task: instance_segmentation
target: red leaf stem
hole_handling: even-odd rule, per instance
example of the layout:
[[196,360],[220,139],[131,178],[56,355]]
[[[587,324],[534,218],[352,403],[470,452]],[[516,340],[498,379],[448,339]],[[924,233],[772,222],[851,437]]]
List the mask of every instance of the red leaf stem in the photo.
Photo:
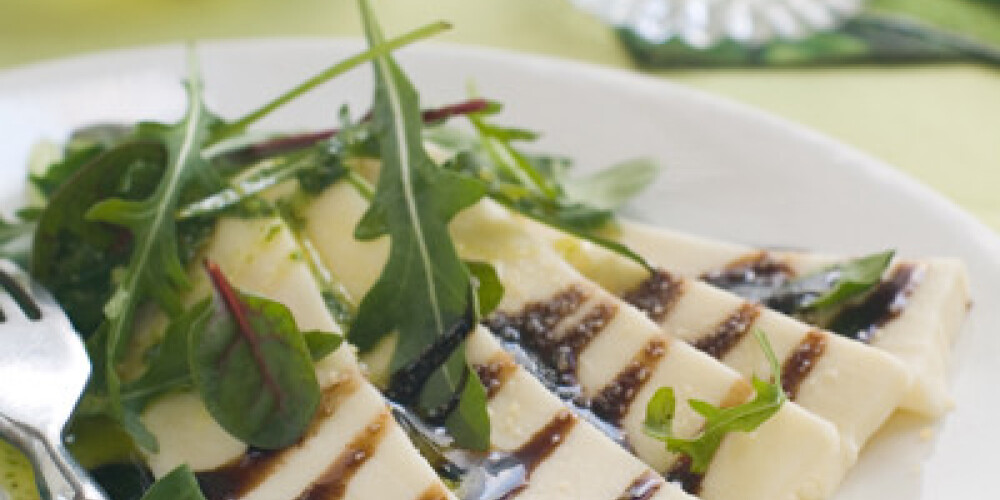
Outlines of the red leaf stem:
[[[246,147],[241,153],[258,158],[265,157],[273,154],[307,147],[335,136],[339,133],[341,129],[329,129],[319,131],[275,138]],[[422,120],[426,123],[436,123],[454,117],[483,111],[489,107],[491,101],[481,98],[476,98],[437,108],[426,109],[422,113]],[[371,121],[371,112],[368,112],[360,121],[365,122]]]
[[256,363],[260,368],[262,377],[265,383],[274,395],[279,409],[283,407],[284,401],[283,392],[270,372],[259,342],[249,321],[247,311],[237,292],[232,286],[216,262],[205,258],[204,266],[217,292],[237,325],[237,330],[249,347]]

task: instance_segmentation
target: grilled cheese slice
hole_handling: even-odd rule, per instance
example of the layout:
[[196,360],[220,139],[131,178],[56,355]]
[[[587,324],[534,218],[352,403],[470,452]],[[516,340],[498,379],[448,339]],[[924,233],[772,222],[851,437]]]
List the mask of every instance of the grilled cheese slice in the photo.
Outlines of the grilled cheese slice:
[[[261,457],[217,426],[196,396],[187,393],[162,398],[145,412],[144,421],[160,440],[161,450],[148,458],[155,475],[161,476],[180,463],[188,463],[196,471],[208,497],[276,500],[300,498],[412,499],[429,500],[457,498],[443,484],[391,416],[381,394],[365,380],[352,351],[346,344],[316,366],[324,388],[324,403],[316,422],[299,445],[278,452],[257,469],[263,476],[247,483],[232,480],[239,475],[238,460],[252,468]],[[515,450],[555,420],[564,426],[559,445],[532,470],[528,486],[516,494],[516,499],[582,499],[633,498],[664,500],[693,500],[674,485],[668,483],[596,430],[581,422],[524,372],[514,372],[495,390],[488,409],[493,419],[492,439],[496,450]],[[207,256],[217,262],[237,287],[278,301],[290,308],[300,328],[336,331],[310,270],[301,257],[301,249],[293,234],[281,221],[270,219],[225,219],[220,222]],[[468,350],[468,361],[487,367],[500,361],[513,364],[486,331],[472,335]],[[206,280],[199,279],[194,296],[210,293]],[[635,491],[645,496],[626,496]]]
[[[321,408],[313,424],[299,444],[273,453],[250,450],[217,425],[194,393],[179,393],[159,399],[144,412],[143,420],[159,441],[159,452],[148,457],[148,463],[157,478],[185,462],[197,473],[207,497],[271,500],[303,498],[332,498],[355,499],[388,498],[429,500],[456,498],[412,445],[404,431],[396,424],[378,390],[366,382],[351,350],[346,344],[316,365],[323,393]],[[236,287],[286,304],[301,329],[337,332],[308,268],[296,256],[299,248],[288,228],[278,220],[266,219],[222,219],[205,256],[217,262]],[[202,298],[210,294],[210,284],[197,272],[192,297]]]
[[[931,416],[940,416],[954,405],[949,393],[946,373],[952,345],[965,317],[970,304],[967,273],[964,264],[955,259],[932,258],[928,259],[897,259],[882,285],[906,267],[913,270],[902,301],[897,301],[895,315],[869,333],[868,344],[894,356],[907,366],[913,377],[913,382],[901,404],[902,408]],[[748,260],[755,259],[784,267],[795,276],[807,275],[843,261],[843,257],[791,251],[766,251],[746,246],[721,242],[624,221],[613,235],[617,240],[631,247],[649,260],[673,273],[693,278],[720,271]]]
[[911,384],[912,374],[898,359],[884,352],[808,325],[789,317],[762,307],[700,281],[663,271],[650,275],[645,269],[620,255],[534,223],[528,223],[532,231],[559,251],[575,268],[646,313],[663,331],[683,340],[748,377],[754,374],[769,375],[768,362],[749,333],[754,328],[760,328],[768,334],[776,354],[783,362],[783,386],[790,397],[804,408],[829,421],[837,427],[846,449],[855,454],[899,406]]
[[[751,397],[750,385],[737,373],[687,345],[669,337],[641,313],[582,277],[543,242],[526,234],[522,221],[487,201],[461,213],[452,224],[453,237],[463,258],[490,262],[497,269],[506,293],[498,311],[486,322],[495,328],[505,318],[528,315],[524,323],[541,325],[545,331],[535,333],[561,339],[568,335],[593,335],[579,354],[574,372],[584,397],[592,403],[591,409],[617,420],[630,447],[640,459],[672,479],[684,481],[704,499],[818,499],[830,496],[854,457],[843,449],[834,426],[792,404],[785,405],[779,413],[753,433],[728,434],[705,476],[692,474],[681,458],[666,451],[663,444],[645,435],[640,428],[647,400],[659,386],[674,386],[679,398],[675,427],[680,435],[692,436],[699,431],[704,421],[685,404],[688,399],[697,398],[719,405],[737,404]],[[387,239],[361,243],[352,238],[353,230],[368,204],[345,182],[324,191],[304,212],[305,232],[326,265],[353,296],[362,296],[378,277],[388,254]]]

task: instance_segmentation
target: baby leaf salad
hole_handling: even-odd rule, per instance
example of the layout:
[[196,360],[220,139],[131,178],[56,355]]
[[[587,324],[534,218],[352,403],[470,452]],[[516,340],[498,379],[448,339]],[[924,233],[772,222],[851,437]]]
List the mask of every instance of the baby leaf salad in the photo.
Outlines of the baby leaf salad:
[[[586,178],[571,178],[567,159],[528,153],[519,148],[538,134],[492,123],[502,106],[479,97],[436,109],[421,109],[418,93],[391,55],[393,50],[447,29],[447,23],[434,23],[397,38],[385,39],[366,0],[358,1],[369,49],[336,64],[243,117],[226,121],[206,108],[196,60],[190,56],[186,112],[179,122],[97,126],[77,131],[57,160],[31,175],[30,182],[40,199],[11,220],[0,220],[0,253],[23,264],[53,292],[86,342],[95,370],[71,426],[75,451],[115,498],[202,499],[196,478],[186,465],[152,483],[137,456],[157,450],[160,444],[139,417],[159,397],[182,390],[197,394],[214,420],[229,434],[256,450],[276,450],[299,442],[316,415],[322,398],[314,364],[348,342],[365,354],[393,335],[397,338],[384,379],[384,397],[426,427],[445,433],[453,447],[478,453],[490,450],[490,427],[484,384],[466,362],[464,345],[471,331],[500,301],[504,290],[489,264],[460,260],[447,225],[457,213],[486,197],[526,217],[590,241],[651,268],[638,254],[598,234],[612,220],[614,210],[648,184],[658,171],[649,161],[630,161]],[[217,264],[203,258],[203,251],[219,217],[280,217],[296,228],[300,201],[337,182],[350,183],[371,202],[353,236],[360,241],[387,237],[391,248],[380,278],[355,307],[318,263],[309,261],[330,311],[344,333],[301,330],[284,304],[235,287]],[[375,78],[371,111],[357,120],[344,108],[337,129],[266,137],[247,134],[253,124],[304,93],[363,64],[370,64]],[[647,430],[703,467],[726,432],[752,430],[776,411],[785,398],[778,387],[755,380],[758,399],[727,409],[695,408],[711,421],[701,439],[685,441],[671,436],[672,393],[666,388],[650,402]],[[191,273],[204,273],[214,292],[209,298],[190,304]],[[138,325],[153,312],[170,318],[162,336],[150,340]],[[378,183],[372,187],[353,167],[364,159],[380,160]],[[449,146],[459,153],[440,165],[425,150],[426,140]],[[286,181],[299,185],[295,197],[276,200],[262,193]],[[136,462],[134,469],[102,473],[100,465],[119,462],[123,456]],[[471,134],[440,126],[455,117],[466,117]],[[813,306],[833,299],[817,291]],[[768,353],[766,337],[757,336]]]

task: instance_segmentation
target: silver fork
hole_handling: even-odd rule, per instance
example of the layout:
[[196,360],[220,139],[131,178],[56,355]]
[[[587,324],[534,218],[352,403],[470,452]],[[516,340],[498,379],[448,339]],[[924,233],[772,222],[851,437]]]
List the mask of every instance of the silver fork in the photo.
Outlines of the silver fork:
[[82,342],[64,313],[48,292],[10,261],[0,259],[0,436],[21,449],[33,463],[41,490],[54,500],[106,500],[105,496],[70,455],[62,443],[62,432],[85,386],[90,373],[90,363]]

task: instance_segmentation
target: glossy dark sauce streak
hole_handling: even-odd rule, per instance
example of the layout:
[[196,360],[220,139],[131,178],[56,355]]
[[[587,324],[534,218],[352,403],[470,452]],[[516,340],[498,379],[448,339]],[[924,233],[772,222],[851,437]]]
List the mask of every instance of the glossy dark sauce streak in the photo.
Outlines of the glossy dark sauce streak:
[[210,500],[226,500],[241,497],[258,486],[273,473],[283,462],[287,453],[292,452],[316,433],[321,422],[331,416],[342,399],[348,397],[358,389],[360,383],[356,378],[347,379],[324,390],[320,408],[310,428],[297,444],[280,450],[265,450],[251,447],[241,456],[215,469],[195,473],[200,487],[206,498]]
[[824,353],[827,343],[826,333],[814,331],[807,334],[785,360],[782,367],[782,387],[790,400],[795,400],[800,386],[803,381],[810,373]]
[[203,493],[208,500],[225,500],[239,498],[256,487],[272,474],[273,470],[281,464],[284,451],[266,450],[250,448],[240,457],[218,468],[208,471],[196,473],[196,478]]
[[828,323],[828,329],[842,335],[850,337],[865,343],[871,342],[877,330],[901,314],[907,304],[907,300],[919,283],[923,273],[922,268],[912,264],[901,264],[892,271],[888,277],[875,286],[862,302],[844,308]]
[[550,352],[548,357],[553,367],[561,374],[567,377],[571,376],[575,379],[580,356],[593,339],[597,337],[607,327],[617,314],[618,308],[613,304],[600,303],[591,309],[573,326],[566,330],[560,338],[548,346]]
[[625,293],[621,296],[622,300],[637,308],[658,324],[665,320],[673,306],[683,293],[683,280],[675,277],[663,270],[656,270],[645,280],[632,290]]
[[648,500],[652,498],[664,484],[664,479],[658,474],[651,470],[647,470],[633,481],[630,485],[616,500]]
[[518,486],[504,495],[500,500],[509,500],[514,498],[526,489],[531,475],[537,467],[547,459],[565,440],[567,435],[574,427],[578,420],[570,411],[562,410],[554,416],[552,420],[539,430],[527,441],[510,454],[524,467],[525,484]]
[[592,399],[590,403],[591,411],[600,419],[619,427],[638,394],[645,384],[649,380],[656,365],[666,354],[668,345],[661,339],[652,339],[646,345],[619,374]]
[[759,251],[741,257],[729,263],[723,269],[708,272],[700,276],[701,280],[751,300],[761,300],[761,294],[765,294],[795,277],[796,273],[787,263],[776,259],[768,251]]
[[739,343],[747,334],[760,313],[760,306],[752,303],[744,303],[719,324],[710,334],[694,342],[693,346],[717,359],[721,359]]
[[473,366],[480,380],[486,389],[488,399],[492,399],[503,388],[507,381],[517,371],[517,365],[505,352],[494,357],[484,364],[477,364]]
[[[577,311],[584,303],[587,297],[578,287],[571,286],[546,301],[528,303],[518,313],[495,312],[485,322],[488,328],[505,341],[516,343],[537,356],[545,364],[556,371],[557,380],[551,381],[556,384],[571,385],[576,384],[575,375],[571,370],[558,369],[566,362],[558,362],[566,341],[574,342],[576,340],[557,337],[556,327],[568,317]],[[571,345],[566,346],[572,350]]]
[[[599,302],[588,311],[574,324],[556,331],[565,318],[579,309],[586,298],[579,288],[571,287],[554,295],[549,301],[528,303],[518,312],[495,313],[485,324],[507,344],[507,349],[517,353],[518,361],[554,393],[569,404],[580,417],[594,425],[611,439],[627,448],[628,444],[621,429],[621,422],[667,349],[667,342],[661,339],[650,340],[612,380],[606,387],[600,388],[592,398],[585,397],[577,379],[579,357],[589,344],[607,328],[618,312],[618,305],[613,302]],[[660,271],[631,294],[633,300],[652,308],[661,316],[669,310],[680,290],[679,281]],[[493,377],[491,370],[482,369],[480,374],[488,388]]]
[[685,455],[681,455],[665,474],[666,480],[670,482],[678,483],[685,492],[697,496],[700,492],[704,476],[702,473],[696,473],[691,470],[692,462],[691,458]]
[[298,496],[295,500],[337,500],[343,498],[350,481],[361,467],[372,457],[375,451],[384,438],[390,425],[391,418],[388,412],[383,412],[357,434],[348,446],[324,472],[324,473],[311,484],[308,489]]

